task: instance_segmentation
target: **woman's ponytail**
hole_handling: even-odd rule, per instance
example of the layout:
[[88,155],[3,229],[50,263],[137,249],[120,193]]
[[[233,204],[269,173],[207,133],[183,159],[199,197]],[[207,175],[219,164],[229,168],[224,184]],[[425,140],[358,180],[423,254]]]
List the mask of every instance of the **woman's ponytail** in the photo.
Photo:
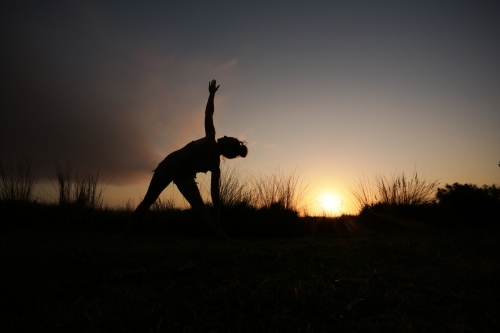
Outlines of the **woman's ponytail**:
[[245,141],[240,141],[239,152],[239,156],[244,158],[246,157],[248,153],[248,149]]

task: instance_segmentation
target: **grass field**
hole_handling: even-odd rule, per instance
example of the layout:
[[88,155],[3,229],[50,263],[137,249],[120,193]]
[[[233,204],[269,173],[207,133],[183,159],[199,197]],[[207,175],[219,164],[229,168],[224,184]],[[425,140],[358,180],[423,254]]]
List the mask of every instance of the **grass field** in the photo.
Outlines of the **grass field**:
[[0,279],[0,332],[468,332],[500,332],[500,226],[500,188],[495,185],[448,184],[443,188],[418,176],[396,175],[389,179],[382,175],[375,178],[375,188],[364,178],[353,190],[361,211],[358,216],[316,217],[300,214],[300,200],[303,190],[295,173],[287,174],[279,170],[268,176],[245,178],[235,169],[225,173],[221,181],[221,225],[234,241],[223,243],[208,237],[209,229],[203,226],[192,211],[177,209],[168,201],[158,201],[135,233],[119,238],[115,237],[132,217],[131,207],[111,209],[102,206],[102,191],[96,174],[84,173],[71,174],[70,166],[58,166],[58,202],[38,202],[32,194],[36,176],[29,157],[16,164],[0,165]]
[[271,238],[242,238],[226,243],[203,237],[178,237],[148,234],[136,234],[117,239],[106,233],[97,231],[26,228],[5,230],[1,235],[1,312],[0,331],[5,332],[25,331],[33,332],[498,332],[500,325],[498,301],[500,297],[500,232],[499,228],[467,229],[422,226],[383,230],[360,228],[307,237]]

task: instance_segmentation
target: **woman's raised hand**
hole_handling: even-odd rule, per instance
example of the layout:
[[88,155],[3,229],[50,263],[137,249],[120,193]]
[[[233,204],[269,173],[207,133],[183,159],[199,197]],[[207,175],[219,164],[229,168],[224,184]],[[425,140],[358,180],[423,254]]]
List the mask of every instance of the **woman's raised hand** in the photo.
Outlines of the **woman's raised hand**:
[[216,85],[216,81],[215,79],[210,82],[209,83],[209,90],[210,94],[215,94],[215,93],[218,89],[220,86],[221,85],[217,86]]

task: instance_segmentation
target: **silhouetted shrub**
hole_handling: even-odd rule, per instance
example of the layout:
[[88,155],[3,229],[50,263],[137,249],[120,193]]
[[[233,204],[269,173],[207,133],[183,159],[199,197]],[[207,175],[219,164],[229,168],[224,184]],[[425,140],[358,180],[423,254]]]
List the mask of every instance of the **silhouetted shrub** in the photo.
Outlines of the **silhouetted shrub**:
[[500,187],[493,185],[489,186],[485,184],[481,187],[471,184],[461,184],[455,183],[452,185],[446,184],[444,188],[439,188],[436,196],[439,202],[441,213],[441,217],[444,222],[464,224],[481,226],[500,222]]
[[286,207],[283,203],[277,202],[267,206],[262,207],[257,211],[259,216],[260,228],[263,236],[273,237],[278,236],[293,236],[301,233],[301,224],[297,211]]
[[388,216],[397,217],[411,221],[430,222],[434,222],[437,218],[439,209],[436,203],[412,204],[397,204],[377,203],[372,205],[368,205],[363,208],[359,214],[361,218],[366,218],[376,213],[379,217]]
[[[304,232],[304,222],[298,217],[298,212],[291,209],[287,209],[282,205],[278,203],[273,204],[268,207],[257,208],[249,203],[243,202],[239,204],[221,206],[221,224],[224,230],[232,237],[272,237],[293,236],[298,235]],[[209,210],[213,209],[210,205]]]
[[351,232],[356,230],[360,227],[359,220],[358,216],[350,215],[343,215],[334,217],[322,216],[309,216],[301,217],[301,222],[302,234],[300,234],[304,236],[313,235],[317,235],[341,232]]

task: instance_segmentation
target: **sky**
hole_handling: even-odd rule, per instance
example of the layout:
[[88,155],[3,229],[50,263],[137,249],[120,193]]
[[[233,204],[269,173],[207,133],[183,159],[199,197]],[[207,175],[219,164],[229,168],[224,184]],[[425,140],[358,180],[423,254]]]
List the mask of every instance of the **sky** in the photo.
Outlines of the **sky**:
[[359,178],[417,172],[422,178],[441,183],[500,184],[500,3],[496,1],[102,1],[18,1],[6,1],[1,12],[1,41],[0,158],[5,161],[27,154],[36,160],[42,192],[49,194],[57,163],[71,163],[74,169],[97,172],[107,185],[104,195],[109,204],[138,203],[145,192],[154,168],[169,153],[204,135],[203,120],[209,81],[215,78],[220,86],[215,99],[215,124],[218,136],[234,136],[248,142],[249,153],[246,159],[229,160],[223,163],[223,169],[236,167],[246,174],[263,175],[275,172],[297,173],[307,188],[304,200],[311,206],[327,193],[337,196],[343,213],[353,212],[349,189]]

